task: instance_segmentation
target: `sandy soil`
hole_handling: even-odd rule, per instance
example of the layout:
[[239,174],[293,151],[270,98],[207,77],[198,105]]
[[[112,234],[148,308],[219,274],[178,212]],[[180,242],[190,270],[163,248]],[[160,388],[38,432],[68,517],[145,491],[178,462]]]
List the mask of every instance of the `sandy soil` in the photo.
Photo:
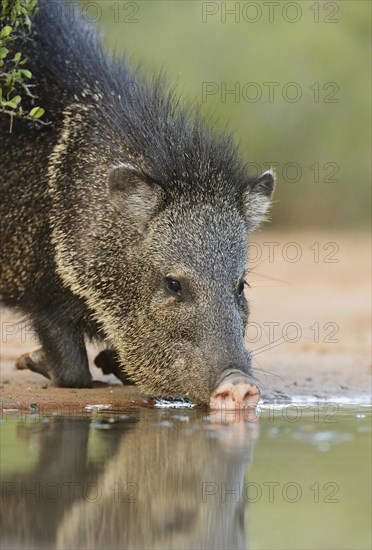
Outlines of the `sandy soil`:
[[[371,244],[368,234],[315,233],[310,231],[299,235],[266,231],[252,236],[251,255],[251,273],[248,278],[252,288],[247,291],[251,306],[251,323],[247,336],[248,345],[254,353],[255,374],[262,384],[264,399],[271,401],[299,401],[305,398],[351,403],[369,399],[371,395],[371,316]],[[13,312],[1,308],[1,406],[4,410],[13,408],[80,412],[88,404],[109,404],[116,409],[151,404],[135,387],[123,386],[113,377],[104,376],[92,363],[97,349],[89,347],[92,374],[97,382],[91,390],[53,388],[47,380],[29,371],[16,371],[13,366],[17,357],[38,347],[36,338]]]

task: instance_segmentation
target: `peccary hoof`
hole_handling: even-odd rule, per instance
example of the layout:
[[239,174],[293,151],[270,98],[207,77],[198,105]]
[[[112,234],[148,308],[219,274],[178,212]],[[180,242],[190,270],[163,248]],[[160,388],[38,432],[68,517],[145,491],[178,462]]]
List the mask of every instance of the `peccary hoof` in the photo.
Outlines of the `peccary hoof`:
[[56,387],[65,387],[88,388],[92,387],[92,381],[90,371],[86,372],[82,369],[75,368],[75,369],[60,368],[52,362],[47,359],[42,348],[40,348],[32,352],[21,355],[15,363],[15,368],[19,370],[28,370],[42,375],[50,380]]
[[102,370],[103,374],[113,374],[125,385],[133,385],[133,382],[128,378],[121,365],[118,358],[117,353],[113,350],[107,349],[100,352],[95,359],[94,362],[98,368]]
[[50,375],[46,364],[44,358],[42,349],[38,349],[33,352],[24,354],[20,356],[17,360],[15,364],[15,368],[19,370],[30,370],[34,372],[38,373],[50,379]]

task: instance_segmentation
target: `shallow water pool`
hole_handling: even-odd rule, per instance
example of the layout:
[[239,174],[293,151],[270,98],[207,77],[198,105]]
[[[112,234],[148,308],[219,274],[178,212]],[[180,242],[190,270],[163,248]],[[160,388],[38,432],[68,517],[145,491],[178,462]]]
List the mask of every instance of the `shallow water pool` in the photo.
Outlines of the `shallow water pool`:
[[58,548],[215,549],[362,549],[371,547],[371,504],[370,481],[371,406],[345,406],[335,403],[313,403],[306,405],[262,405],[252,423],[241,413],[208,413],[195,409],[141,409],[126,411],[99,411],[92,409],[79,416],[27,414],[18,412],[3,413],[1,428],[1,476],[2,486],[1,529],[2,548]]

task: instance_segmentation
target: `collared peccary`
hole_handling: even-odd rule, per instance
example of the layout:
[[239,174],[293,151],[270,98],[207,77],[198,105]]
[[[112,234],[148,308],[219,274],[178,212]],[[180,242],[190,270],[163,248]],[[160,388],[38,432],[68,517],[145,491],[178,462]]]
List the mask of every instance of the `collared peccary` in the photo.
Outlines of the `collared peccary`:
[[16,45],[28,56],[30,68],[36,80],[37,102],[45,108],[49,126],[15,119],[9,133],[9,117],[1,114],[1,180],[2,292],[4,303],[29,315],[43,348],[21,360],[18,367],[27,367],[49,377],[57,386],[90,387],[92,382],[85,347],[85,338],[105,340],[109,350],[97,359],[105,372],[117,372],[124,382],[129,379],[150,395],[185,396],[199,404],[238,406],[257,401],[258,391],[251,375],[251,358],[243,340],[249,308],[244,294],[249,231],[257,227],[266,214],[275,182],[271,170],[257,177],[249,177],[230,134],[210,131],[197,110],[180,102],[162,76],[147,80],[104,52],[97,33],[80,19],[42,0],[39,13],[34,17],[31,36]]

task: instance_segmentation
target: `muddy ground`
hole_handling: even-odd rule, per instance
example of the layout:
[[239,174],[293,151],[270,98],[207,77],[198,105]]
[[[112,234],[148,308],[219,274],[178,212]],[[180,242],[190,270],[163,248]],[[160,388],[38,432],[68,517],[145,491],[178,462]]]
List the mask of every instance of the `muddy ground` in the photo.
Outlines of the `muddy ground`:
[[[365,234],[318,233],[309,231],[300,235],[266,230],[252,236],[250,285],[247,295],[251,305],[251,323],[247,336],[248,345],[254,353],[255,373],[263,388],[263,397],[270,401],[299,401],[306,397],[329,401],[354,402],[368,399],[371,394],[371,357],[370,353],[371,307],[371,245],[369,236]],[[76,413],[88,404],[106,404],[116,408],[152,404],[135,387],[122,385],[112,377],[104,376],[92,363],[97,350],[89,346],[92,373],[97,382],[92,390],[52,388],[49,381],[29,371],[15,371],[14,366],[16,357],[38,347],[36,338],[19,316],[3,308],[1,314],[1,407],[7,409],[72,410]]]

